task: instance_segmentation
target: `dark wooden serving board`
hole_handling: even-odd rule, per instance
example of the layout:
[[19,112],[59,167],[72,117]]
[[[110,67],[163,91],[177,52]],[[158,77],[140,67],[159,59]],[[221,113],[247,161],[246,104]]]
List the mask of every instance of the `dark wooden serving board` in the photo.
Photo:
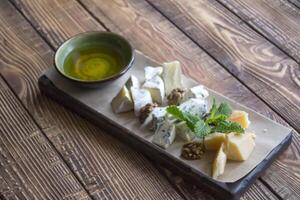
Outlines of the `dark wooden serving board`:
[[98,112],[83,103],[57,87],[55,85],[47,75],[47,72],[39,78],[39,86],[42,93],[46,95],[95,124],[106,130],[108,133],[125,142],[138,151],[141,151],[151,159],[162,164],[176,173],[183,175],[184,178],[197,183],[199,186],[204,188],[213,195],[227,199],[238,199],[265,169],[269,167],[274,159],[291,143],[292,133],[289,133],[287,137],[269,153],[265,159],[261,162],[250,172],[245,176],[237,181],[232,183],[219,182],[201,173],[186,165],[184,165],[179,161],[168,156],[165,151],[159,148],[155,148],[137,135],[132,134],[128,131],[117,126]]

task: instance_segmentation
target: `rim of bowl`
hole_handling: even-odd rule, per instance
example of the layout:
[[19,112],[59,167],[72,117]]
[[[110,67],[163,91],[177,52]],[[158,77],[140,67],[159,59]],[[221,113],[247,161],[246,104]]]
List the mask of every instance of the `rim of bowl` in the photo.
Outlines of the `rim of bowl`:
[[[54,56],[54,66],[57,72],[58,70],[59,74],[68,79],[79,83],[86,84],[101,83],[106,82],[117,79],[118,78],[126,73],[132,66],[133,62],[135,59],[135,54],[134,50],[128,40],[122,36],[118,34],[112,32],[104,31],[89,31],[80,33],[77,34],[72,36],[63,42],[57,49]],[[119,72],[116,74],[111,76],[104,79],[96,80],[84,80],[75,78],[71,76],[69,76],[62,72],[56,64],[57,57],[58,55],[58,51],[67,43],[73,40],[82,35],[88,35],[90,34],[104,34],[113,35],[120,38],[127,43],[131,51],[131,53],[132,55],[130,60],[126,66],[123,66],[123,69]]]

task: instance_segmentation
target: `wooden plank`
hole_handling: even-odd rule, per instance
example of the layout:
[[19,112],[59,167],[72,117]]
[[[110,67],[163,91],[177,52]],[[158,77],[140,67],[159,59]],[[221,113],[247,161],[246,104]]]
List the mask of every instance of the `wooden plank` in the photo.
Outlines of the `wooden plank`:
[[[12,5],[7,2],[2,2],[0,8],[0,32],[1,44],[0,51],[1,73],[5,78],[19,97],[51,141],[83,184],[86,190],[96,199],[182,199],[167,181],[147,159],[138,152],[132,150],[130,147],[123,144],[81,118],[62,107],[40,94],[37,85],[37,80],[40,74],[52,65],[52,60],[53,52],[16,10]],[[61,32],[55,31],[50,28],[57,28],[53,22],[64,20],[68,22],[61,27],[71,28],[73,34],[82,30],[84,26],[78,26],[78,22],[87,25],[90,24],[84,20],[89,19],[89,15],[83,11],[76,11],[76,7],[69,1],[60,1],[61,5],[54,1],[48,1],[43,4],[34,3],[30,1],[31,5],[39,7],[37,11],[42,13],[46,12],[50,15],[55,13],[53,21],[47,19],[47,15],[40,15],[50,27],[49,33],[54,33],[68,38]],[[80,18],[60,18],[57,15],[63,13],[68,16],[73,15]],[[91,29],[100,29],[102,28],[93,21],[94,25],[89,25]],[[42,10],[38,5],[45,6]],[[68,11],[62,10],[62,8],[70,10]],[[59,177],[56,180],[64,180]],[[66,30],[59,27],[61,31]],[[59,41],[63,40],[53,40],[53,42]],[[60,188],[64,189],[65,185]]]
[[[92,13],[95,16],[105,24],[110,30],[121,33],[127,37],[133,45],[137,47],[146,54],[160,61],[177,59],[183,63],[184,73],[231,98],[236,100],[273,119],[282,122],[280,118],[261,101],[233,78],[205,53],[198,48],[191,40],[186,37],[167,20],[150,6],[146,2],[134,0],[121,1],[110,1],[103,4],[95,0],[82,0],[82,2]],[[299,175],[297,168],[299,161],[298,139],[294,139],[291,147],[287,153],[271,167],[263,177],[265,183],[276,191],[280,191],[281,196],[287,196],[296,197],[300,195],[298,191],[299,188],[295,182],[289,180],[287,175],[284,175],[287,167],[289,176]],[[159,1],[163,5],[165,1]],[[293,137],[299,138],[299,134]],[[221,79],[223,84],[219,83]],[[283,190],[286,186],[288,189]],[[114,10],[117,12],[110,12]],[[288,159],[283,159],[285,157]]]
[[250,25],[256,30],[286,52],[289,55],[299,62],[300,62],[300,39],[299,35],[300,29],[300,10],[292,4],[286,0],[240,0],[236,1],[228,0],[217,0],[229,9]]
[[19,101],[0,76],[0,152],[0,192],[4,198],[9,199],[69,199],[73,198],[80,199],[89,199],[88,195],[80,183],[73,174],[52,145],[46,138]]
[[298,131],[300,131],[300,125],[299,121],[300,113],[300,100],[299,85],[300,87],[299,65],[282,52],[275,46],[254,31],[246,24],[220,4],[218,2],[206,0],[192,1],[184,0],[180,1],[176,0],[167,0],[162,2],[158,0],[149,0],[151,3],[198,44],[223,65],[227,69],[269,105],[286,120]]
[[287,0],[292,3],[297,7],[300,9],[300,1],[298,0]]
[[[120,3],[112,1],[107,1],[103,4],[92,2],[83,2],[90,10],[93,14],[113,31],[121,33],[131,40],[133,45],[152,57],[160,61],[177,59],[184,63],[184,72],[194,78],[214,89],[257,110],[267,115],[280,121],[278,116],[269,109],[250,92],[237,81],[234,79],[212,59],[199,49],[195,44],[176,29],[172,24],[143,1],[129,1]],[[39,17],[36,10],[33,9],[33,5],[27,2],[21,2],[17,1],[17,5],[24,13],[29,18],[33,20],[33,23],[40,32],[47,37],[44,31],[44,27],[48,27],[46,21],[53,21],[55,16],[45,14],[43,17]],[[75,32],[79,29],[77,26],[83,26],[81,21],[77,21],[78,23],[75,27],[68,27]],[[67,19],[54,23],[60,23],[62,27],[66,26],[70,23]],[[61,31],[54,28],[46,31],[49,32],[57,32]],[[57,39],[62,41],[66,38],[60,37]],[[48,5],[42,5],[46,11]],[[219,81],[222,80],[224,84],[220,86]],[[182,184],[187,188],[191,186],[186,184]],[[59,8],[64,7],[59,5]],[[196,197],[201,198],[201,195]],[[71,12],[66,10],[65,12]],[[115,12],[110,11],[115,10]]]

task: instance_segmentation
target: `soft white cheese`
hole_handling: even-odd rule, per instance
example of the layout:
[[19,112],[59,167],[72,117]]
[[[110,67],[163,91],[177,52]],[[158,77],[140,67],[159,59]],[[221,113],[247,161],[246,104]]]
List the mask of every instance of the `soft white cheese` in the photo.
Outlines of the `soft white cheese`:
[[164,88],[164,84],[162,79],[158,76],[155,76],[150,79],[146,80],[144,84],[143,83],[143,88],[144,88],[150,91],[151,95],[153,101],[159,104],[162,104],[165,93]]
[[163,66],[163,80],[165,84],[165,91],[167,95],[169,95],[173,89],[179,88],[183,88],[181,78],[182,70],[181,72],[181,67],[179,61],[172,61],[174,62],[164,63]]
[[160,127],[157,129],[153,137],[152,142],[157,145],[165,149],[169,147],[173,142],[174,140],[176,135],[175,130],[175,125],[168,120],[166,120],[168,119],[164,120]]
[[130,77],[125,84],[125,85],[129,91],[131,88],[131,87],[138,88],[140,88],[140,84],[141,86],[140,82],[136,76],[132,75]]
[[184,97],[182,102],[184,102],[192,98],[204,99],[208,97],[209,95],[208,91],[205,89],[203,85],[200,85],[193,87],[189,89],[185,92]]
[[120,91],[113,99],[111,103],[112,108],[115,113],[119,113],[126,112],[132,110],[134,106],[133,107],[133,103],[129,90],[125,87],[127,86],[123,86]]
[[144,68],[145,72],[145,79],[147,80],[151,79],[156,76],[160,76],[162,74],[163,70],[163,68],[161,67],[154,67],[148,66]]
[[140,109],[146,105],[146,104],[151,103],[152,103],[152,100],[150,92],[148,90],[139,88],[131,87],[131,93],[134,104],[134,111],[136,116],[139,116],[140,114]]
[[183,102],[180,106],[179,104],[179,109],[185,112],[189,112],[190,113],[198,116],[201,117],[208,111],[207,101],[206,101],[202,99],[198,99],[192,98],[185,102]]
[[186,142],[190,142],[191,141],[195,138],[195,134],[190,130],[186,124],[186,122],[182,121],[179,122],[175,124],[176,132],[176,137],[177,137],[182,140]]

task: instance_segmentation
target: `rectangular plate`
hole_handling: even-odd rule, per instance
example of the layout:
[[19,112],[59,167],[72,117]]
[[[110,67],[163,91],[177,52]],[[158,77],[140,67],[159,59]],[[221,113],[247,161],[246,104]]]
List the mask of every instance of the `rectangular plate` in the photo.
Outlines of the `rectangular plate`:
[[[184,175],[184,178],[189,179],[196,182],[200,187],[204,187],[214,195],[229,199],[234,199],[239,198],[254,181],[291,142],[292,133],[290,129],[279,127],[288,132],[288,133],[275,148],[273,148],[261,162],[242,178],[234,182],[230,183],[221,182],[214,180],[207,175],[196,168],[184,162],[180,159],[174,157],[171,153],[159,148],[144,138],[128,130],[135,130],[124,127],[104,115],[109,112],[103,113],[92,104],[98,101],[88,102],[89,105],[83,103],[84,95],[88,95],[93,96],[101,94],[101,89],[97,90],[92,90],[86,89],[85,93],[81,94],[82,89],[75,88],[65,86],[69,84],[52,68],[39,78],[39,86],[41,91],[45,94],[99,126],[122,141],[124,141],[131,146],[144,153],[151,159],[158,161],[176,173]],[[146,57],[140,53],[137,53],[135,62],[133,68],[142,68],[137,70],[139,72],[143,69],[145,65],[149,64],[155,66],[159,65],[156,62]],[[218,99],[229,101],[236,108],[243,108],[246,112],[254,113],[253,111],[242,106],[227,99],[221,95],[210,90],[209,92]],[[110,86],[104,86],[105,88],[110,87],[119,90],[128,77],[128,74]],[[279,125],[269,120],[258,114],[254,114],[260,119],[256,122],[258,125],[260,120],[266,120],[266,123],[273,123],[277,126]],[[63,86],[56,87],[60,83],[64,83]],[[185,78],[185,81],[192,81]],[[64,91],[71,91],[74,93],[66,92]],[[105,102],[105,104],[109,104],[109,102]]]

